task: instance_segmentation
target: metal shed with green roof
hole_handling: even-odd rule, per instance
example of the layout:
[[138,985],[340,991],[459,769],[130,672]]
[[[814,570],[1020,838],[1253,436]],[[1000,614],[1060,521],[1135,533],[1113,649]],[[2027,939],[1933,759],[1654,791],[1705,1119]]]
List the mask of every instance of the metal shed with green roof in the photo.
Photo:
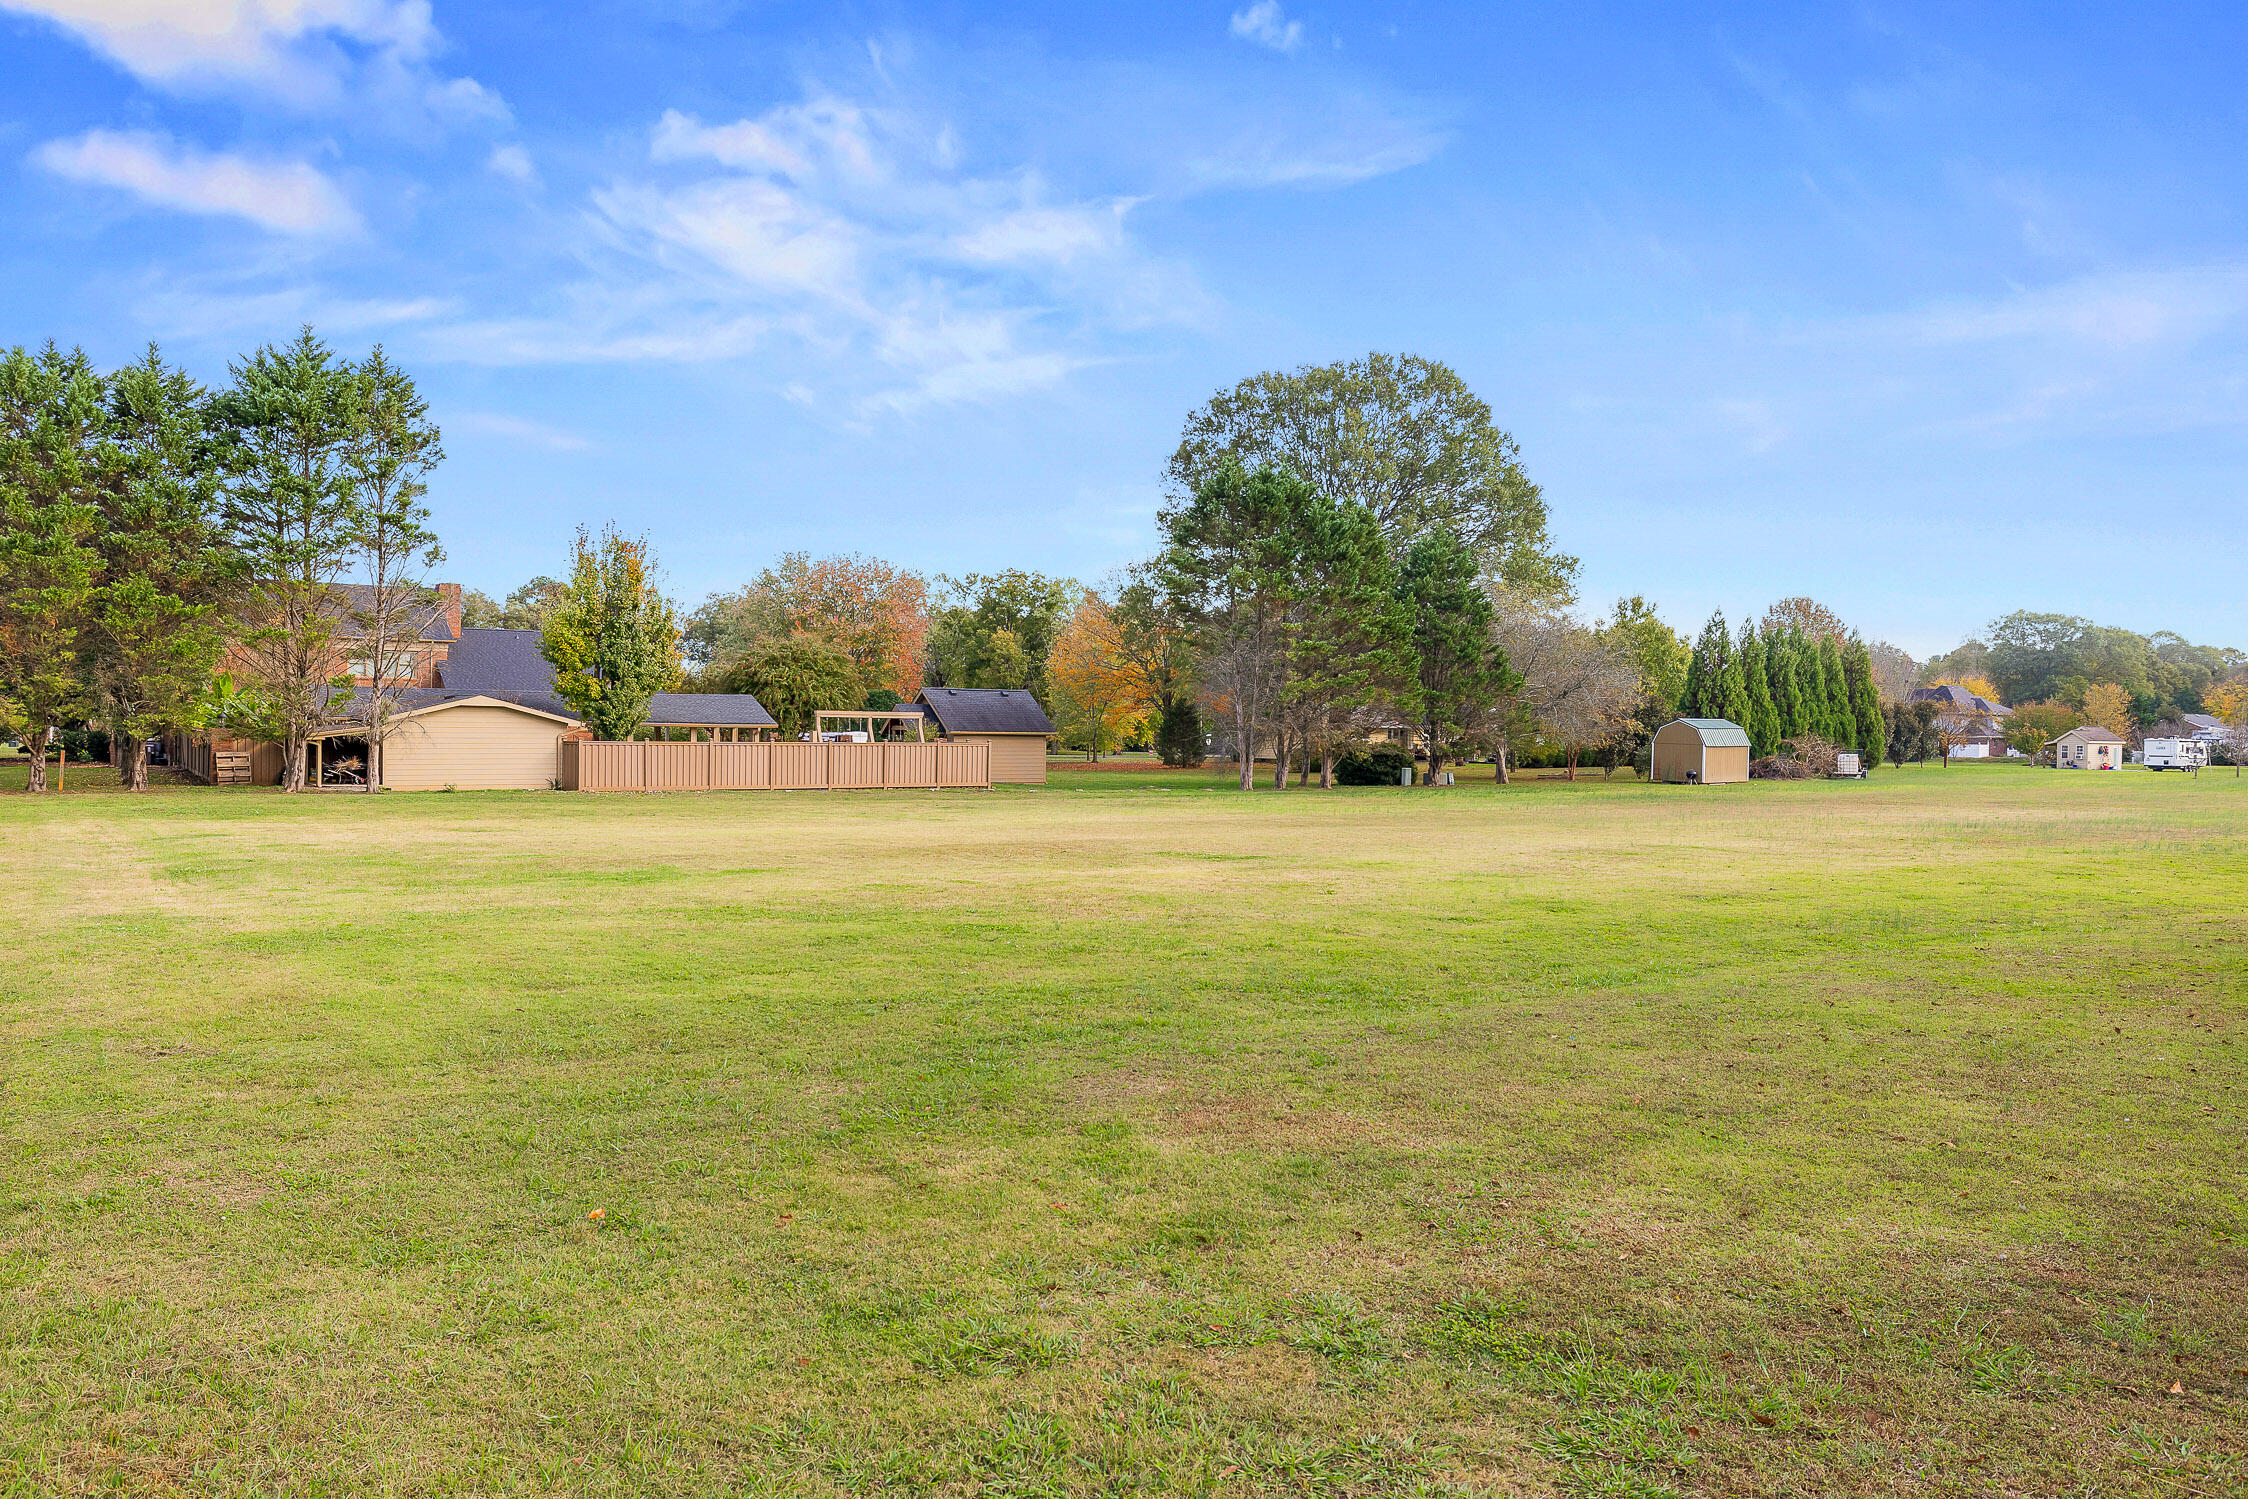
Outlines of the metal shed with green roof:
[[1680,718],[1663,725],[1653,736],[1650,759],[1650,779],[1661,783],[1720,784],[1747,782],[1752,742],[1743,727],[1724,719]]

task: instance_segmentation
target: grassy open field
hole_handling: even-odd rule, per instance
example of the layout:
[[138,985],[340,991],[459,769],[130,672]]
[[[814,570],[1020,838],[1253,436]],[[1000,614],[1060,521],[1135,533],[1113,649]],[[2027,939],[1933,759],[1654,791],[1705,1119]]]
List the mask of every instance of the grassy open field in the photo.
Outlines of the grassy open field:
[[980,793],[310,796],[195,790],[0,800],[0,1495],[2248,1494],[2248,780],[1953,767],[1836,782],[1686,789],[1588,781],[1239,796],[1216,774],[1063,769],[1053,787]]

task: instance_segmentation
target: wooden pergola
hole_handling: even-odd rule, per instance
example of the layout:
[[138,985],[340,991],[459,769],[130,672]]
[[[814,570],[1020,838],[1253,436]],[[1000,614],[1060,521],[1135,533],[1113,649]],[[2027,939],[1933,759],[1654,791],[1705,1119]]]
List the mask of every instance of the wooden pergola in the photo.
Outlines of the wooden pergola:
[[925,731],[928,715],[920,711],[820,710],[814,712],[814,739],[819,739],[827,730],[828,720],[839,720],[851,722],[866,721],[869,739],[874,740],[880,737],[875,727],[877,723],[912,721],[916,728],[916,742],[925,742]]

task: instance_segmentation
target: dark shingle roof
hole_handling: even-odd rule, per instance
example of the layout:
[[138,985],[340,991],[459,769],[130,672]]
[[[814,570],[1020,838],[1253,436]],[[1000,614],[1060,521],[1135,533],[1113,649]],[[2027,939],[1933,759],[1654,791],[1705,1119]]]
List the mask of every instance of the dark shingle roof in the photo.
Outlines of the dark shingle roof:
[[920,699],[946,734],[989,733],[1053,734],[1054,727],[1033,696],[1025,689],[969,689],[933,687],[923,689]]
[[538,631],[494,628],[464,628],[445,661],[437,665],[443,687],[490,691],[551,692],[554,670],[540,653]]
[[1942,686],[1912,689],[1908,700],[1936,702],[1949,709],[1995,716],[2009,716],[2010,710],[1954,684],[1946,684]]
[[[338,638],[353,639],[361,637],[364,632],[354,615],[369,608],[374,596],[371,585],[355,583],[332,584],[343,597],[342,605],[335,623],[335,633]],[[454,639],[445,602],[440,598],[433,598],[418,615],[419,629],[418,639],[425,642],[448,642]]]
[[[541,653],[539,631],[477,627],[463,630],[449,657],[437,667],[443,688],[503,698],[575,718],[576,714],[553,695],[554,669]],[[776,721],[751,694],[655,694],[646,722],[657,725],[775,727]]]
[[653,725],[773,727],[778,723],[751,694],[715,694],[658,693],[653,696],[646,721]]

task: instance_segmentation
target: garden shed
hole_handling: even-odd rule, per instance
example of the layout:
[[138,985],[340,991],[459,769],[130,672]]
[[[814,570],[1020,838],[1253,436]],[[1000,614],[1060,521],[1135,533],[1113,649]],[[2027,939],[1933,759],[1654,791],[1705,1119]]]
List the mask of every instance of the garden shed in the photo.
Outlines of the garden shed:
[[1742,726],[1723,719],[1680,718],[1663,725],[1653,736],[1650,759],[1650,779],[1659,782],[1706,784],[1740,783],[1749,780],[1751,740]]
[[932,718],[946,741],[983,742],[989,745],[989,776],[992,783],[1043,784],[1046,780],[1046,745],[1055,728],[1034,697],[1025,689],[983,689],[928,687],[917,694],[916,703]]
[[2126,743],[2122,736],[2101,726],[2089,725],[2075,728],[2045,744],[2045,749],[2051,754],[2055,768],[2100,769],[2117,769],[2126,762]]

